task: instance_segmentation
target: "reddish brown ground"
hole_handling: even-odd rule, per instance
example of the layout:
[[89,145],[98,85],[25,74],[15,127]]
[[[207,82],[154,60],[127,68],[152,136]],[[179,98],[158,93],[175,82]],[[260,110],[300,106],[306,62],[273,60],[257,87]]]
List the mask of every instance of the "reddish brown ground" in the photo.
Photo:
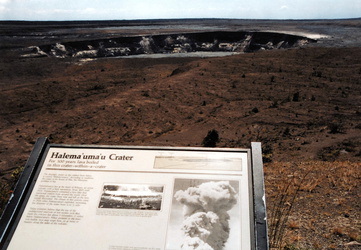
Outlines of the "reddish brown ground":
[[[219,58],[108,59],[102,59],[82,64],[71,59],[37,58],[20,59],[10,51],[4,51],[0,63],[0,159],[1,181],[3,188],[12,180],[11,173],[24,164],[36,139],[42,136],[48,137],[52,143],[80,144],[177,146],[199,146],[209,130],[216,129],[221,137],[217,147],[249,147],[252,140],[262,142],[265,159],[266,188],[270,225],[275,210],[292,206],[290,217],[285,225],[286,231],[282,242],[296,248],[305,249],[355,249],[360,246],[346,244],[355,241],[361,242],[360,194],[361,140],[361,48],[307,48],[289,50],[269,51]],[[290,200],[295,190],[281,191],[291,181],[293,187],[301,186],[294,201]],[[309,173],[301,184],[300,178]]]

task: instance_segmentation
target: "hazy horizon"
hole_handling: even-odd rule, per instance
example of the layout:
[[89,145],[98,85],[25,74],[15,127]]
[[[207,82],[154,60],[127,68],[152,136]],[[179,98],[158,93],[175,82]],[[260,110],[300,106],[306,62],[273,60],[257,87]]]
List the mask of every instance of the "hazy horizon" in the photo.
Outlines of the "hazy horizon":
[[138,20],[171,19],[242,19],[265,20],[305,20],[340,19],[350,19],[361,18],[361,0],[308,0],[298,1],[276,0],[272,1],[262,0],[247,1],[239,0],[226,0],[222,1],[208,0],[202,0],[194,1],[190,0],[176,1],[155,0],[151,1],[147,0],[130,1],[120,0],[108,0],[105,2],[101,0],[79,0],[75,1],[65,0],[61,1],[47,0],[0,0],[0,20],[5,21],[83,21]]
[[361,19],[361,17],[356,17],[354,18],[331,18],[309,19],[268,19],[246,18],[165,18],[133,19],[102,19],[98,20],[94,19],[90,20],[84,19],[80,20],[19,20],[6,20],[0,19],[0,22],[124,22],[130,22],[135,21],[133,22],[142,21],[153,21],[184,20],[230,20],[263,21],[314,21],[331,20],[329,21],[336,20],[354,20]]

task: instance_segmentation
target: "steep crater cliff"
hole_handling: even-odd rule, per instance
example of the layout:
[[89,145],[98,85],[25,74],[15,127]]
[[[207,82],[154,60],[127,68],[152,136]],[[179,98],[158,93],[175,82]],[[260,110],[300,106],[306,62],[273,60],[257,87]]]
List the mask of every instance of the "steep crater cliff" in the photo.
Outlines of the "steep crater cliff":
[[123,56],[147,54],[169,54],[180,53],[203,52],[237,52],[242,53],[253,52],[261,50],[281,49],[304,46],[305,44],[316,42],[316,40],[301,36],[280,33],[268,32],[219,32],[188,33],[160,35],[138,36],[119,37],[115,38],[67,42],[37,46],[32,46],[24,49],[22,57],[41,57],[45,56],[63,58],[67,57],[86,58],[93,58]]

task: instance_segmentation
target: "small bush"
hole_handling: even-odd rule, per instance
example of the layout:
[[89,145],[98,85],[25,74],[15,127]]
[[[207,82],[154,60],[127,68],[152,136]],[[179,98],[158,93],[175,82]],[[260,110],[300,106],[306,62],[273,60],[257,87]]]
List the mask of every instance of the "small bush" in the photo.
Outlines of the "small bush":
[[289,127],[286,127],[283,133],[283,136],[287,137],[291,135]]
[[253,113],[258,113],[259,111],[257,107],[254,107],[252,110]]
[[91,91],[96,90],[96,91],[105,89],[105,86],[104,85],[96,84],[95,85],[89,88],[88,91]]
[[270,108],[277,108],[279,106],[278,101],[275,100],[275,102],[274,100],[270,106]]
[[142,96],[147,97],[149,97],[149,92],[147,91],[142,91]]
[[294,102],[298,102],[299,101],[300,93],[298,92],[294,93],[293,96],[292,101]]
[[329,133],[333,134],[342,133],[344,132],[344,128],[342,122],[333,122],[328,124],[329,132]]
[[208,132],[205,138],[204,138],[202,143],[203,147],[216,147],[216,145],[219,141],[219,136],[218,132],[214,129],[209,131]]
[[24,166],[20,166],[18,167],[12,172],[11,176],[16,184],[17,181],[20,177],[24,169]]
[[327,147],[323,148],[319,153],[318,151],[318,157],[323,161],[334,161],[339,157],[340,153],[340,149],[336,147],[334,147],[330,146],[332,147]]
[[320,71],[314,71],[313,73],[312,71],[312,76],[317,77],[322,77],[322,72]]
[[263,144],[262,151],[262,158],[264,163],[271,162],[272,162],[273,152],[273,150],[272,145],[268,144]]

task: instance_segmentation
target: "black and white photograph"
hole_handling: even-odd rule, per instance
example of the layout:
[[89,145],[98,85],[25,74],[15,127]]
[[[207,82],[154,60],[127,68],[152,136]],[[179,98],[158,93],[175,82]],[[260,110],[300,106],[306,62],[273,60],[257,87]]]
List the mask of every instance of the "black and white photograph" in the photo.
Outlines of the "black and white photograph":
[[172,205],[167,236],[167,244],[166,249],[202,249],[215,250],[240,249],[240,229],[241,221],[240,216],[239,193],[239,182],[232,180],[216,180],[194,179],[175,179],[174,185]]
[[122,209],[149,210],[161,210],[161,206],[162,202],[164,186],[159,185],[159,186],[143,184],[104,184],[103,191],[99,204],[99,208]]

